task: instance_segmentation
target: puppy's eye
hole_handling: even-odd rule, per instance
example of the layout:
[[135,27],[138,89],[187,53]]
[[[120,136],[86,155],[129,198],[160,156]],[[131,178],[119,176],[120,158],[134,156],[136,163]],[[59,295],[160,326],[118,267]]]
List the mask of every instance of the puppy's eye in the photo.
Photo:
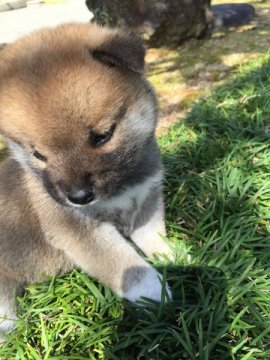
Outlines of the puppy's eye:
[[47,158],[39,152],[36,150],[34,150],[32,154],[33,154],[33,156],[42,161],[45,162],[47,161]]
[[106,143],[112,138],[116,125],[114,124],[108,131],[102,134],[99,134],[92,131],[90,134],[90,142],[92,146],[96,148],[101,146]]

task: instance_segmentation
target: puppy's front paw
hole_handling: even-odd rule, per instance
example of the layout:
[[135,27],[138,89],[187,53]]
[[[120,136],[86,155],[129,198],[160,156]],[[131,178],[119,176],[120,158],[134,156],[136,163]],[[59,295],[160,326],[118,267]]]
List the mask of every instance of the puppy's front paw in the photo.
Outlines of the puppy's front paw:
[[5,317],[2,317],[0,313],[0,344],[6,340],[6,334],[8,333],[15,327],[16,319],[15,314],[12,319],[9,319]]
[[[140,279],[136,278],[134,282],[129,286],[127,291],[122,295],[127,299],[134,302],[140,298],[145,297],[157,301],[162,301],[162,275],[158,273],[155,269],[149,266],[144,268],[142,277]],[[166,284],[166,291],[170,298],[172,297],[168,284]]]
[[3,290],[0,294],[0,344],[5,341],[5,335],[11,331],[15,326],[17,318],[14,311],[14,307],[11,301],[11,299],[7,298],[5,298],[6,293],[3,288]]

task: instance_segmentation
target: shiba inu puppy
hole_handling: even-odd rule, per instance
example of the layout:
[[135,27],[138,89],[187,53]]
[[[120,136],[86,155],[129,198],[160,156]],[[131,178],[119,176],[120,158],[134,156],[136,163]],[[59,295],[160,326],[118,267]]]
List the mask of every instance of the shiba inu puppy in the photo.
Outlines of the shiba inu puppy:
[[10,329],[14,321],[14,294],[25,284],[66,272],[77,266],[106,284],[119,295],[133,301],[143,296],[156,300],[161,298],[161,275],[138,254],[131,242],[149,257],[156,253],[168,253],[169,249],[162,237],[165,233],[162,188],[162,169],[159,152],[154,136],[157,118],[156,99],[151,87],[142,75],[144,64],[144,49],[138,40],[118,30],[106,29],[93,24],[68,24],[51,29],[41,30],[6,47],[0,54],[0,132],[9,144],[10,156],[0,165],[0,318],[0,334]]

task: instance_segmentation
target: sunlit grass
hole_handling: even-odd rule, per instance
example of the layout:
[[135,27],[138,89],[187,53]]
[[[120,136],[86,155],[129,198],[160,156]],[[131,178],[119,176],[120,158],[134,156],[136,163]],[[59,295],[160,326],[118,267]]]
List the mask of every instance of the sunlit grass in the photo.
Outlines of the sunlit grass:
[[[156,88],[160,99],[161,117],[160,127],[168,127],[169,124],[184,116],[190,107],[191,103],[194,99],[199,97],[203,93],[208,93],[216,87],[225,83],[231,79],[236,71],[244,64],[260,55],[264,54],[270,44],[269,40],[270,36],[270,1],[253,0],[255,1],[241,1],[250,3],[256,7],[257,15],[252,23],[237,28],[215,32],[210,38],[198,40],[194,39],[181,45],[176,49],[165,48],[159,49],[149,49],[147,57],[147,73],[150,80]],[[186,91],[193,92],[192,101],[182,100]],[[224,3],[224,1],[217,0],[212,3]],[[177,111],[175,111],[176,107],[174,103],[178,103]]]

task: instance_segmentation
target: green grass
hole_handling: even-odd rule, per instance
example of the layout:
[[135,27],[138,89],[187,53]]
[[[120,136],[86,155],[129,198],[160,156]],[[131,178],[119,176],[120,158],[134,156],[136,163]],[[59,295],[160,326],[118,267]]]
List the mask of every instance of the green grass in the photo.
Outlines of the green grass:
[[[224,30],[215,31],[209,39],[193,39],[182,44],[178,48],[174,49],[165,47],[157,49],[148,49],[146,60],[147,66],[147,74],[150,80],[154,85],[157,91],[160,103],[160,118],[161,120],[159,125],[161,132],[167,128],[175,119],[179,115],[184,116],[189,109],[193,101],[203,94],[208,93],[216,87],[228,82],[244,63],[257,58],[259,55],[263,55],[269,46],[270,26],[270,0],[241,0],[240,2],[249,3],[255,7],[256,11],[256,16],[251,23],[235,28]],[[224,3],[224,0],[214,0],[210,3]],[[232,2],[239,2],[238,0],[232,0]]]
[[270,359],[270,166],[270,52],[241,69],[233,81],[215,90],[212,95],[197,102],[185,119],[160,138],[160,143],[167,174],[165,188],[169,237],[175,246],[176,254],[175,263],[166,267],[161,265],[160,269],[168,279],[173,292],[173,301],[164,306],[151,302],[144,308],[121,300],[100,284],[91,280],[83,272],[75,271],[66,276],[28,287],[26,294],[19,301],[19,321],[16,329],[0,349],[0,359],[51,359],[104,359],[189,360]]

